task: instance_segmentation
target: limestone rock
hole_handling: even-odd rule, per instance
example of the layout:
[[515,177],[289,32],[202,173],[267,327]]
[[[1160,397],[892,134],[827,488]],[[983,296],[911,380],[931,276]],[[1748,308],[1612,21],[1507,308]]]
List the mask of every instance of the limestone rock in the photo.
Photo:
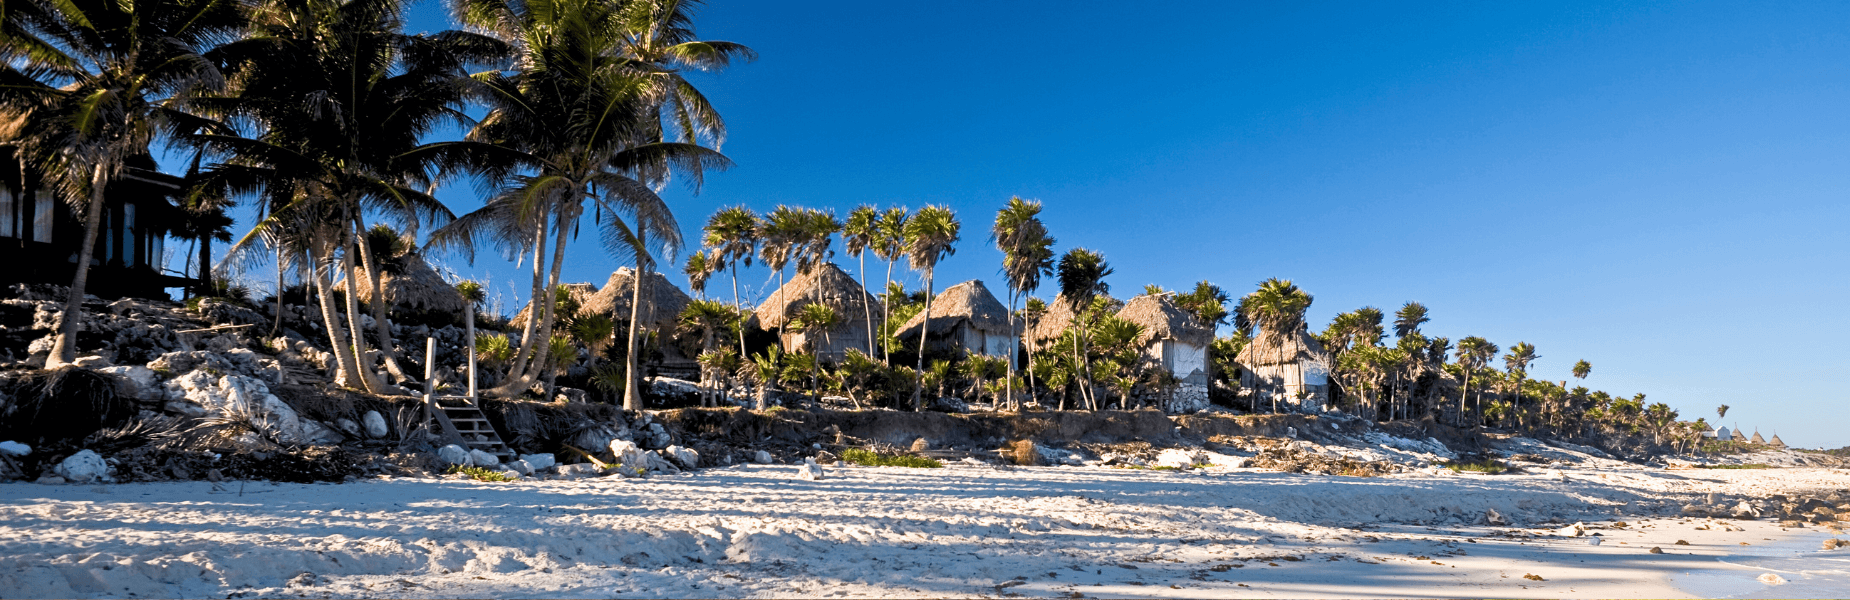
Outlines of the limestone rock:
[[523,476],[531,476],[535,471],[532,465],[523,460],[515,460],[505,464],[509,469]]
[[646,463],[649,471],[671,474],[677,474],[681,472],[681,469],[671,461],[663,457],[655,451],[646,451],[645,456]]
[[478,449],[473,449],[468,452],[471,464],[478,467],[492,468],[498,466],[500,462],[499,458],[494,455]]
[[375,439],[384,438],[390,432],[382,415],[376,411],[367,411],[362,418],[365,430],[367,436]]
[[773,457],[767,451],[759,450],[754,453],[753,458],[753,462],[757,464],[766,465],[773,463]]
[[335,428],[350,436],[357,437],[361,435],[360,425],[352,420],[344,417],[336,420],[334,424]]
[[824,471],[821,466],[816,463],[813,457],[806,457],[803,464],[798,467],[797,478],[811,481],[824,479]]
[[322,423],[311,419],[302,419],[301,424],[302,433],[300,441],[307,444],[324,445],[337,444],[346,439],[337,430]]
[[86,449],[73,454],[62,461],[53,469],[53,473],[68,481],[78,483],[86,483],[94,481],[112,481],[108,473],[109,467],[102,457],[90,450]]
[[692,449],[680,446],[670,446],[662,452],[678,466],[684,469],[691,470],[699,468],[699,463],[700,457],[698,452]]
[[64,478],[54,475],[47,474],[34,481],[34,483],[48,485],[55,485],[68,483]]
[[13,441],[0,441],[0,455],[19,457],[25,456],[31,453],[31,447],[25,444]]
[[1585,527],[1583,523],[1577,522],[1573,524],[1562,528],[1554,532],[1558,535],[1566,537],[1580,537],[1584,535],[1585,531]]
[[77,367],[96,370],[109,367],[113,365],[109,360],[100,356],[84,356],[77,359],[71,363]]
[[523,455],[519,455],[519,459],[527,463],[535,471],[544,471],[553,467],[557,464],[554,455],[550,454],[527,454]]
[[1491,525],[1499,526],[1507,524],[1507,522],[1503,516],[1493,508],[1487,509],[1484,518],[1485,522]]
[[556,468],[559,475],[563,477],[573,478],[586,477],[594,477],[602,474],[601,470],[596,465],[588,463],[577,463],[579,464],[560,465]]
[[439,448],[437,452],[439,460],[446,466],[469,466],[471,462],[470,452],[455,444],[450,444]]
[[1765,573],[1756,578],[1757,580],[1767,585],[1782,585],[1788,581],[1781,576],[1774,573]]
[[626,476],[642,476],[650,467],[647,453],[633,442],[619,439],[611,441],[608,446],[621,473]]

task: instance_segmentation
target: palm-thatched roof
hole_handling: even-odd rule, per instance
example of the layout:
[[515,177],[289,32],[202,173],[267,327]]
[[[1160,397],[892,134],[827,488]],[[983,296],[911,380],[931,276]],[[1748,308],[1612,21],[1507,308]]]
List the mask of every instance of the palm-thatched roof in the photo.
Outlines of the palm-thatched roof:
[[[1047,303],[1047,311],[1036,320],[1024,332],[1024,341],[1031,350],[1038,352],[1055,341],[1068,330],[1075,315],[1066,296],[1060,295],[1053,300]],[[1108,295],[1103,295],[1109,305],[1119,303]]]
[[1777,434],[1774,434],[1768,443],[1772,446],[1778,448],[1785,448],[1786,444],[1781,440]]
[[[643,282],[644,297],[648,300],[641,307],[640,321],[643,325],[661,330],[672,330],[682,310],[691,302],[692,298],[682,291],[659,272],[649,272]],[[581,301],[580,314],[605,314],[620,322],[627,322],[631,314],[631,302],[634,292],[634,268],[622,267],[613,272],[602,289]]]
[[1176,306],[1172,299],[1172,294],[1143,295],[1133,298],[1117,313],[1118,317],[1142,326],[1144,331],[1137,341],[1141,345],[1147,345],[1157,340],[1172,340],[1187,344],[1206,347],[1213,339],[1214,331],[1200,323],[1194,315]]
[[[563,285],[576,303],[581,307],[598,291],[595,285],[588,283],[568,283]],[[514,315],[510,321],[510,326],[517,328],[524,327],[532,305],[531,301]],[[563,315],[554,315],[556,319]]]
[[793,316],[806,304],[818,302],[833,309],[845,324],[866,322],[868,313],[878,320],[883,314],[879,300],[865,291],[855,279],[832,262],[819,265],[806,274],[800,273],[774,292],[755,310],[754,315],[759,327],[769,330],[783,328],[788,317]]
[[1236,360],[1239,364],[1249,367],[1259,367],[1292,364],[1308,361],[1329,364],[1329,357],[1318,340],[1303,328],[1299,328],[1289,334],[1263,331],[1238,354]]
[[[934,335],[944,335],[965,322],[978,331],[1004,333],[1009,331],[1009,312],[980,280],[971,280],[949,287],[932,299],[929,334]],[[925,313],[921,311],[896,330],[896,337],[902,339],[913,338],[925,324]]]
[[[390,259],[397,264],[394,269],[381,269],[381,292],[390,306],[397,310],[424,312],[441,312],[460,313],[466,309],[465,301],[453,285],[444,279],[418,254],[414,252]],[[358,298],[367,302],[373,302],[373,286],[364,269],[360,269],[355,282],[359,285]]]
[[1757,430],[1756,431],[1751,438],[1750,442],[1757,444],[1764,444],[1765,440]]

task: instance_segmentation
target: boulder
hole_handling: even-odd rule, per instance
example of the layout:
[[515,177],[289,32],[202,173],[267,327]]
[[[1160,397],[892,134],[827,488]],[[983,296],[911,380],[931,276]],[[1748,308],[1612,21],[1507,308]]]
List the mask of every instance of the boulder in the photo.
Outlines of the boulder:
[[1730,510],[1732,516],[1737,519],[1755,519],[1760,517],[1763,513],[1759,508],[1746,501],[1741,501]]
[[662,452],[678,466],[684,469],[691,470],[699,468],[699,463],[700,457],[698,452],[692,449],[680,446],[669,446]]
[[515,460],[505,464],[509,469],[523,476],[529,476],[534,474],[535,470],[532,465],[523,460]]
[[77,483],[86,483],[94,481],[108,482],[113,480],[109,475],[109,467],[102,457],[90,450],[86,449],[78,452],[64,459],[53,470],[54,474],[70,482]]
[[22,457],[31,453],[31,447],[25,444],[13,441],[0,441],[0,455],[18,457]]
[[642,431],[644,435],[638,436],[641,440],[643,446],[650,449],[661,449],[666,447],[672,442],[671,437],[666,431],[660,423],[649,423]]
[[930,411],[948,413],[965,413],[969,412],[969,405],[960,399],[952,397],[941,397],[928,401],[926,409]]
[[494,455],[478,449],[473,449],[469,451],[470,462],[475,466],[479,467],[492,468],[500,465],[500,459]]
[[1497,526],[1506,525],[1507,521],[1500,513],[1493,508],[1486,510],[1484,517],[1484,522],[1490,525]]
[[1155,460],[1155,466],[1170,467],[1180,469],[1187,469],[1200,464],[1208,464],[1207,458],[1194,451],[1170,448],[1159,452]]
[[757,464],[766,465],[773,463],[773,457],[767,451],[759,450],[754,453],[753,458],[753,462]]
[[596,465],[588,463],[579,463],[577,464],[559,465],[556,470],[560,476],[569,478],[592,477],[602,475],[602,470]]
[[458,445],[450,444],[442,447],[438,449],[437,454],[440,461],[444,466],[470,466],[471,462],[471,457],[469,452]]
[[384,438],[389,432],[386,422],[381,414],[376,411],[367,411],[362,418],[363,425],[367,436],[375,439]]
[[677,474],[681,472],[681,469],[671,461],[663,457],[655,451],[647,451],[645,457],[649,471],[670,474]]
[[571,403],[572,402],[587,402],[589,397],[587,392],[580,389],[565,387],[560,387],[555,390],[555,401]]
[[333,422],[335,428],[350,436],[357,437],[361,435],[360,425],[356,422],[350,419],[342,417]]
[[554,455],[550,454],[525,454],[518,456],[520,460],[526,462],[535,471],[544,471],[557,465]]
[[344,441],[345,437],[335,429],[313,419],[302,419],[301,424],[302,434],[300,442],[308,444],[323,445],[337,444]]
[[647,453],[634,443],[627,440],[618,439],[609,442],[608,448],[615,459],[615,463],[619,468],[620,472],[626,476],[640,476],[650,468]]
[[797,478],[808,480],[822,480],[824,477],[824,471],[822,467],[816,463],[813,457],[805,457],[804,463],[798,467]]
[[61,477],[54,475],[47,474],[34,481],[34,483],[48,485],[57,485],[67,483],[67,481]]

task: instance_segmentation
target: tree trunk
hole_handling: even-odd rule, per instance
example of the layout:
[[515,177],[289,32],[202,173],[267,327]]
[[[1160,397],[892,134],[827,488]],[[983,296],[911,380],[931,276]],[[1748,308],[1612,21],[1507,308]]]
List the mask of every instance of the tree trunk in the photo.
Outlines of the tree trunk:
[[356,273],[357,266],[351,246],[342,249],[342,264],[345,292],[345,306],[352,336],[351,351],[355,358],[355,367],[365,390],[374,394],[385,394],[389,392],[402,391],[389,388],[378,376],[366,358],[368,346],[364,338],[364,331],[358,309]]
[[859,300],[863,303],[865,324],[868,334],[868,349],[870,358],[876,351],[874,347],[875,339],[873,322],[871,318],[871,303],[867,301],[865,279],[865,251],[856,256],[859,262],[860,281],[864,294]]
[[331,295],[331,275],[319,268],[323,261],[312,261],[308,266],[312,270],[311,275],[315,283],[317,299],[324,325],[330,340],[332,353],[336,362],[336,384],[351,387],[362,387],[357,366],[349,350],[350,346],[338,318],[338,312]]
[[269,337],[274,338],[280,334],[281,322],[283,318],[283,306],[285,265],[283,247],[279,239],[276,248],[276,265],[277,275],[275,293],[276,300],[274,314],[273,324]]
[[890,300],[887,295],[891,283],[894,260],[888,260],[885,283],[880,295],[883,307],[883,317],[880,328],[881,336],[880,344],[883,360],[887,367],[891,368],[890,355],[890,350],[885,343],[885,335],[890,317]]
[[216,295],[217,290],[212,280],[210,264],[211,248],[211,232],[202,232],[199,239],[198,270],[199,268],[200,290],[197,296],[204,297],[211,297]]
[[[745,310],[744,309],[738,289],[737,260],[730,265],[732,273],[732,284],[735,300],[735,308],[741,311]],[[748,360],[747,354],[744,328],[745,318],[741,317],[740,321],[736,327],[739,343],[739,355],[742,360]]]
[[536,369],[545,367],[550,356],[550,342],[555,316],[554,290],[558,288],[565,248],[570,232],[569,224],[576,220],[577,214],[569,214],[559,219],[559,226],[553,234],[555,239],[553,256],[548,278],[543,286],[543,292],[536,297],[529,312],[529,323],[535,313],[543,315],[534,333],[533,344],[533,357],[526,372],[487,392],[491,396],[513,396],[522,393],[534,383],[540,374]]
[[371,289],[370,311],[375,321],[375,333],[378,338],[383,361],[389,373],[400,383],[412,380],[398,364],[395,341],[391,331],[391,324],[387,319],[386,300],[383,294],[382,274],[378,266],[378,259],[372,256],[366,240],[366,230],[363,218],[356,210],[354,225],[356,229],[356,240]]
[[1005,388],[1006,398],[997,404],[1006,404],[1010,410],[1015,410],[1015,404],[1012,384],[1016,363],[1016,342],[1017,336],[1015,326],[1015,318],[1018,295],[1012,284],[1009,288],[1010,302],[1009,307],[1009,315],[1010,343],[1007,354],[1007,368],[1005,372]]
[[[926,344],[929,333],[929,325],[933,295],[933,280],[935,265],[927,265],[924,316],[920,333],[920,338],[918,362],[918,368],[922,378],[925,371],[925,356]],[[922,412],[922,386],[915,390],[914,402],[915,406],[915,412]]]
[[547,241],[547,223],[545,217],[540,217],[534,240],[532,288],[526,321],[523,325],[521,340],[521,347],[511,364],[504,380],[510,382],[524,377],[530,360],[534,352],[533,335],[537,328],[542,301],[551,302],[550,290],[546,290],[544,276],[544,248]]
[[55,369],[70,363],[76,359],[77,346],[75,337],[82,317],[81,311],[90,268],[104,207],[104,191],[109,180],[107,174],[113,169],[105,162],[94,167],[91,183],[91,197],[85,217],[85,231],[83,241],[79,249],[74,277],[61,318],[59,332],[46,362],[45,369]]
[[[637,373],[639,364],[637,348],[637,338],[640,325],[640,307],[643,302],[643,291],[644,269],[648,261],[640,256],[640,251],[636,269],[633,277],[630,320],[627,337],[626,376],[626,386],[624,396],[624,409],[629,410],[643,410],[643,401],[638,390],[641,380]],[[643,234],[638,226],[637,233],[639,243]]]

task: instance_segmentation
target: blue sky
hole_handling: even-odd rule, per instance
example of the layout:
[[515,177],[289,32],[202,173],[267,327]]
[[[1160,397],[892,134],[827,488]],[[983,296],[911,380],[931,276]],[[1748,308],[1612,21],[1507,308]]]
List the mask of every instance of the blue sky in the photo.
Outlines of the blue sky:
[[[1290,278],[1317,297],[1309,318],[1318,330],[1336,312],[1420,300],[1432,309],[1429,335],[1486,337],[1503,347],[1525,340],[1539,347],[1533,376],[1562,381],[1575,359],[1594,364],[1588,387],[1670,403],[1690,419],[1732,405],[1726,421],[1809,447],[1850,445],[1846,384],[1843,248],[1850,157],[1849,3],[1231,3],[955,2],[907,3],[715,1],[700,14],[702,36],[748,43],[762,58],[698,81],[728,119],[733,170],[711,176],[698,196],[677,185],[667,193],[690,241],[715,207],[742,203],[764,211],[779,203],[846,210],[858,205],[949,205],[964,221],[964,241],[940,269],[938,286],[983,277],[999,290],[999,255],[986,241],[995,210],[1012,195],[1041,199],[1060,252],[1079,245],[1103,252],[1117,271],[1109,283],[1124,297],[1151,282],[1175,289],[1205,279],[1242,294],[1266,277]],[[616,264],[589,239],[570,250],[566,280],[602,283]],[[486,255],[473,265],[447,261],[466,275],[489,278],[515,308],[508,283],[527,287],[513,265]],[[414,30],[446,28],[433,2],[414,13]],[[480,204],[460,185],[440,195],[460,213]],[[768,273],[758,269],[741,282],[764,294]]]

